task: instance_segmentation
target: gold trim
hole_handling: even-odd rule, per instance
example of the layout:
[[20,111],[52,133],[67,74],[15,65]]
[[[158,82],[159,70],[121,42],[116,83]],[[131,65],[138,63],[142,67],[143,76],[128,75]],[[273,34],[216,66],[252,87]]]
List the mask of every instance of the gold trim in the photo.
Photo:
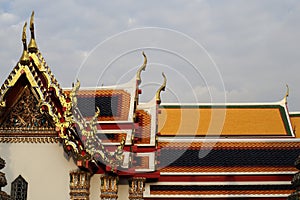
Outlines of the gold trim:
[[[24,66],[19,63],[18,62],[19,69],[16,73],[14,77],[12,77],[12,80],[8,82],[8,87],[13,87],[18,80],[19,80],[20,76],[24,73],[26,74],[27,79],[29,82],[31,86],[31,87],[35,88],[39,88],[39,86],[29,69],[30,68],[26,65]],[[37,93],[38,93],[41,100],[45,100],[44,99],[43,95],[40,89],[36,89]]]
[[57,137],[0,137],[0,143],[59,143],[59,138]]
[[[39,60],[38,56],[34,53],[31,53],[30,51],[29,55],[33,61],[36,66],[38,67],[39,71],[44,72],[45,74],[46,70],[45,68]],[[49,87],[49,83],[48,76],[44,76],[47,80],[47,84],[48,84],[47,86]]]

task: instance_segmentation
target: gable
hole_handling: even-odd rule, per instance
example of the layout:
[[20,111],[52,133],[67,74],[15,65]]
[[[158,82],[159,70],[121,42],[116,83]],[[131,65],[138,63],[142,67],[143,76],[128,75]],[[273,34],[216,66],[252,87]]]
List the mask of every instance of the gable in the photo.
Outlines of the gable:
[[1,116],[0,127],[0,135],[5,136],[28,136],[32,135],[36,136],[43,135],[51,136],[55,136],[54,125],[53,121],[44,113],[43,114],[40,112],[39,101],[38,96],[27,80],[25,75],[22,75],[15,85],[14,87],[10,88],[10,90],[7,94],[6,100],[7,104],[5,112],[3,112]]

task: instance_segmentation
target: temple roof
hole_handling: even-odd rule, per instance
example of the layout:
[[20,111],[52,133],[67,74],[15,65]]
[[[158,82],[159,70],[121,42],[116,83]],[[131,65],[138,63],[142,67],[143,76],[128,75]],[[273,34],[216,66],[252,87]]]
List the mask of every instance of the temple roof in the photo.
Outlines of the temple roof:
[[161,113],[158,119],[158,124],[160,136],[219,136],[294,136],[287,110],[286,104],[282,101],[279,102],[269,103],[248,103],[215,104],[162,104],[160,107]]
[[293,112],[289,115],[290,117],[291,125],[296,137],[299,138],[300,138],[300,112]]
[[[5,81],[0,90],[0,142],[7,142],[6,138],[27,138],[32,137],[59,138],[66,152],[72,155],[78,166],[99,173],[111,171],[127,176],[137,172],[145,173],[151,177],[157,178],[161,175],[175,174],[236,173],[252,174],[259,173],[291,173],[295,171],[293,163],[300,150],[299,142],[295,137],[300,137],[297,129],[300,125],[300,113],[288,113],[286,98],[288,93],[282,101],[269,103],[186,104],[161,103],[160,92],[166,88],[166,78],[163,73],[164,81],[151,101],[146,103],[139,103],[141,71],[145,70],[147,59],[144,53],[144,62],[133,79],[126,83],[121,85],[90,88],[80,88],[79,80],[72,88],[62,89],[58,83],[37,47],[34,36],[33,17],[30,24],[31,38],[28,47],[26,41],[26,24],[24,27],[22,40],[24,48],[21,58]],[[154,187],[152,191],[160,194],[169,190],[170,188],[159,189]],[[190,187],[192,193],[200,187]],[[38,141],[24,139],[19,142]],[[236,187],[229,187],[225,190],[235,190]],[[245,190],[255,190],[256,186]],[[202,152],[205,156],[199,157]]]
[[[134,109],[136,94],[136,77],[127,83],[120,85],[105,87],[85,88],[81,88],[77,93],[77,105],[83,117],[87,118],[92,118],[95,112],[97,107],[101,110],[100,114],[98,117],[99,122],[111,121],[120,122],[133,122]],[[68,88],[64,89],[64,93],[68,95],[72,89]]]

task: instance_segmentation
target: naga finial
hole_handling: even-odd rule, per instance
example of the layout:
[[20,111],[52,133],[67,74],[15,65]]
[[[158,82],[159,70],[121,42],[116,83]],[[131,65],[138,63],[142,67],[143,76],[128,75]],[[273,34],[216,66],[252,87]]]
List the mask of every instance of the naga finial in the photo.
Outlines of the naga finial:
[[163,83],[157,91],[156,94],[156,101],[159,105],[161,102],[161,96],[160,98],[161,91],[165,91],[166,84],[167,80],[165,75],[166,74],[162,73],[163,79],[164,77],[164,82]]
[[144,72],[147,64],[147,58],[143,50],[142,54],[144,58],[144,61],[142,66],[138,69],[137,73],[136,78],[138,85],[141,83],[141,73],[143,70]]
[[22,37],[22,41],[24,49],[25,50],[27,50],[27,44],[26,46],[27,43],[26,38],[27,40],[26,33],[27,23],[26,21],[23,27]]
[[[33,10],[31,15],[30,22],[30,30],[34,30],[34,12]],[[34,35],[32,35],[33,37],[34,39]]]
[[76,95],[80,87],[80,82],[77,78],[76,83],[73,83],[72,88],[71,94],[74,95]]
[[80,82],[77,78],[77,80],[75,84],[73,82],[72,87],[72,89],[69,95],[71,99],[73,106],[76,107],[77,105],[77,98],[76,96],[78,91],[79,91],[80,86]]
[[26,33],[27,23],[26,21],[23,27],[22,38],[23,47],[23,51],[22,55],[20,59],[20,63],[23,65],[25,65],[29,64],[29,58],[27,50],[27,42]]
[[28,46],[28,50],[31,52],[35,52],[36,54],[38,47],[37,49],[37,45],[35,40],[34,25],[34,12],[33,10],[31,15],[30,22],[30,26],[31,38]]
[[286,101],[287,103],[287,98],[289,95],[289,87],[287,83],[286,85],[287,90],[284,98],[285,103]]

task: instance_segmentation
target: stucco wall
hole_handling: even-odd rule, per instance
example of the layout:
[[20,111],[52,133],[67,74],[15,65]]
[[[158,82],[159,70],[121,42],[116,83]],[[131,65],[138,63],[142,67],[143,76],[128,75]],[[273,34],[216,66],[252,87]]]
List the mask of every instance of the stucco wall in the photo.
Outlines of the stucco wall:
[[[25,143],[9,144],[0,143],[0,155],[6,162],[6,167],[2,170],[6,175],[8,185],[2,189],[10,195],[10,184],[18,175],[22,175],[28,183],[28,200],[69,200],[69,172],[77,168],[72,159],[68,159],[64,153],[63,148],[58,144],[50,144],[46,143],[36,144]],[[101,175],[97,174],[92,176],[91,180],[90,197],[91,200],[100,200],[100,179]],[[126,180],[123,180],[119,187],[119,200],[128,200],[128,185]]]
[[6,144],[0,143],[0,155],[6,162],[6,167],[2,170],[6,175],[7,180],[9,184],[2,189],[10,194],[10,184],[18,175],[22,175],[28,183],[28,200],[44,200],[63,199],[61,200],[69,199],[69,171],[77,168],[72,159],[68,160],[65,156],[62,147],[58,144],[32,144],[28,143]]

